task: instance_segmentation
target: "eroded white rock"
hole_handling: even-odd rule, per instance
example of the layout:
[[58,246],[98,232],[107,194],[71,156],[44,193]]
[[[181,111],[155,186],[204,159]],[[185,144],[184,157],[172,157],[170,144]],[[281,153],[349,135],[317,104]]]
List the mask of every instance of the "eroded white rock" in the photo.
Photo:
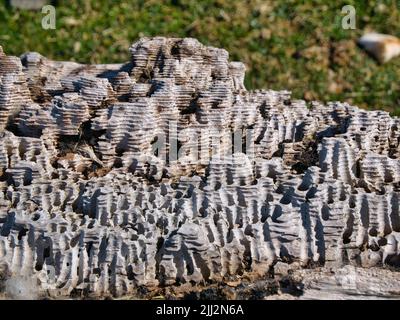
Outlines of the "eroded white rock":
[[27,53],[19,59],[0,54],[0,259],[15,276],[31,273],[40,281],[39,287],[54,297],[79,292],[95,295],[122,295],[134,292],[139,286],[153,287],[183,283],[202,283],[206,280],[223,281],[225,277],[247,274],[266,275],[276,262],[340,266],[350,264],[365,266],[399,265],[398,233],[400,229],[399,199],[400,169],[399,155],[400,121],[383,111],[365,111],[344,103],[313,104],[309,109],[304,101],[290,99],[290,92],[263,90],[249,92],[243,87],[244,69],[242,64],[229,62],[226,50],[206,47],[194,39],[153,38],[140,40],[131,47],[132,61],[119,65],[86,65],[50,61],[35,53]]

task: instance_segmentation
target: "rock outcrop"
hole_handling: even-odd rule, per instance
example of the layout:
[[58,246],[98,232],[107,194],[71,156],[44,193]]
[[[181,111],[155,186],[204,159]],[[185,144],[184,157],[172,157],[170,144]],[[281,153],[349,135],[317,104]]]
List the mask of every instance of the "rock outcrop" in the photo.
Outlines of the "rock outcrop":
[[37,53],[27,53],[19,58],[7,56],[0,47],[0,266],[11,277],[30,275],[38,281],[38,291],[49,296],[66,296],[77,292],[97,296],[130,294],[140,287],[152,288],[182,284],[201,284],[225,281],[245,275],[261,277],[271,272],[276,263],[296,263],[308,268],[316,266],[399,266],[400,260],[400,120],[383,111],[366,111],[344,103],[309,103],[291,98],[290,92],[265,90],[247,91],[243,85],[245,68],[241,62],[230,62],[226,50],[204,46],[195,39],[144,38],[131,46],[131,61],[122,65],[83,65],[75,63],[50,61]]

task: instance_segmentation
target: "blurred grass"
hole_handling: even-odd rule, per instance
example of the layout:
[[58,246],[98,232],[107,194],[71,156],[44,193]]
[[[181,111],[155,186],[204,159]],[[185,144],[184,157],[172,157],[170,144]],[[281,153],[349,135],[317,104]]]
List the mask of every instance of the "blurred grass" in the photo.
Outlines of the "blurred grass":
[[[88,0],[58,0],[57,5],[57,30],[45,30],[41,28],[41,20],[44,15],[39,11],[24,11],[11,8],[3,1],[0,5],[0,43],[7,54],[18,55],[27,51],[37,51],[52,59],[67,60],[89,63],[111,63],[129,60],[128,46],[140,37],[151,36],[195,37],[205,44],[228,49],[232,60],[240,60],[247,65],[246,87],[250,89],[263,88],[292,90],[294,97],[309,100],[341,100],[367,108],[390,110],[394,115],[400,115],[400,92],[399,87],[400,57],[380,66],[355,44],[356,39],[366,31],[376,31],[400,36],[400,1],[383,1],[347,0],[343,1],[317,0],[306,1],[296,0],[249,0],[245,1],[221,0],[171,0],[167,1],[137,0],[128,1]],[[353,5],[357,11],[357,25],[355,30],[344,30],[341,26],[341,8],[347,4]]]

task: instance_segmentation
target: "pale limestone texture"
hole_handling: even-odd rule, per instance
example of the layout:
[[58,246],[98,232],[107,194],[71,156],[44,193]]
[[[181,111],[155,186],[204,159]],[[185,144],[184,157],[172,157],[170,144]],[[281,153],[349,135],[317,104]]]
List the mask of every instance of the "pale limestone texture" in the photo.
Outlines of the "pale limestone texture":
[[[295,263],[307,268],[319,266],[338,268],[348,265],[367,267],[399,266],[400,241],[400,149],[400,121],[383,111],[366,111],[344,103],[309,103],[291,98],[290,92],[265,90],[247,91],[243,84],[245,68],[241,62],[230,62],[226,50],[204,46],[195,39],[144,38],[131,46],[131,62],[115,65],[83,65],[75,63],[51,61],[37,53],[27,53],[20,58],[7,56],[0,47],[0,265],[4,276],[17,278],[29,275],[36,279],[39,293],[48,296],[66,296],[78,292],[94,296],[131,294],[139,287],[153,288],[183,284],[200,284],[227,281],[245,276],[260,277],[272,272],[276,263],[290,264]],[[219,157],[201,149],[209,158],[203,161],[198,160],[199,140],[207,147],[217,141]],[[186,148],[177,160],[169,157],[174,144]],[[153,147],[163,135],[167,138],[164,147],[156,154]],[[232,134],[242,129],[248,135],[232,142]],[[234,144],[244,148],[232,154]],[[176,131],[170,129],[172,123],[176,123]]]

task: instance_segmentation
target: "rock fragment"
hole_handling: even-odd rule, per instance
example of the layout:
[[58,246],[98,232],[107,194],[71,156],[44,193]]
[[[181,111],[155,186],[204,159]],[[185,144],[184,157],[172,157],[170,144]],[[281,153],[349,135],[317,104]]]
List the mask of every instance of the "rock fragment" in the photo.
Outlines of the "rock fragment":
[[400,53],[400,39],[394,36],[390,35],[375,33],[367,33],[358,40],[359,44],[380,63],[385,63],[392,59],[392,58],[397,57]]

